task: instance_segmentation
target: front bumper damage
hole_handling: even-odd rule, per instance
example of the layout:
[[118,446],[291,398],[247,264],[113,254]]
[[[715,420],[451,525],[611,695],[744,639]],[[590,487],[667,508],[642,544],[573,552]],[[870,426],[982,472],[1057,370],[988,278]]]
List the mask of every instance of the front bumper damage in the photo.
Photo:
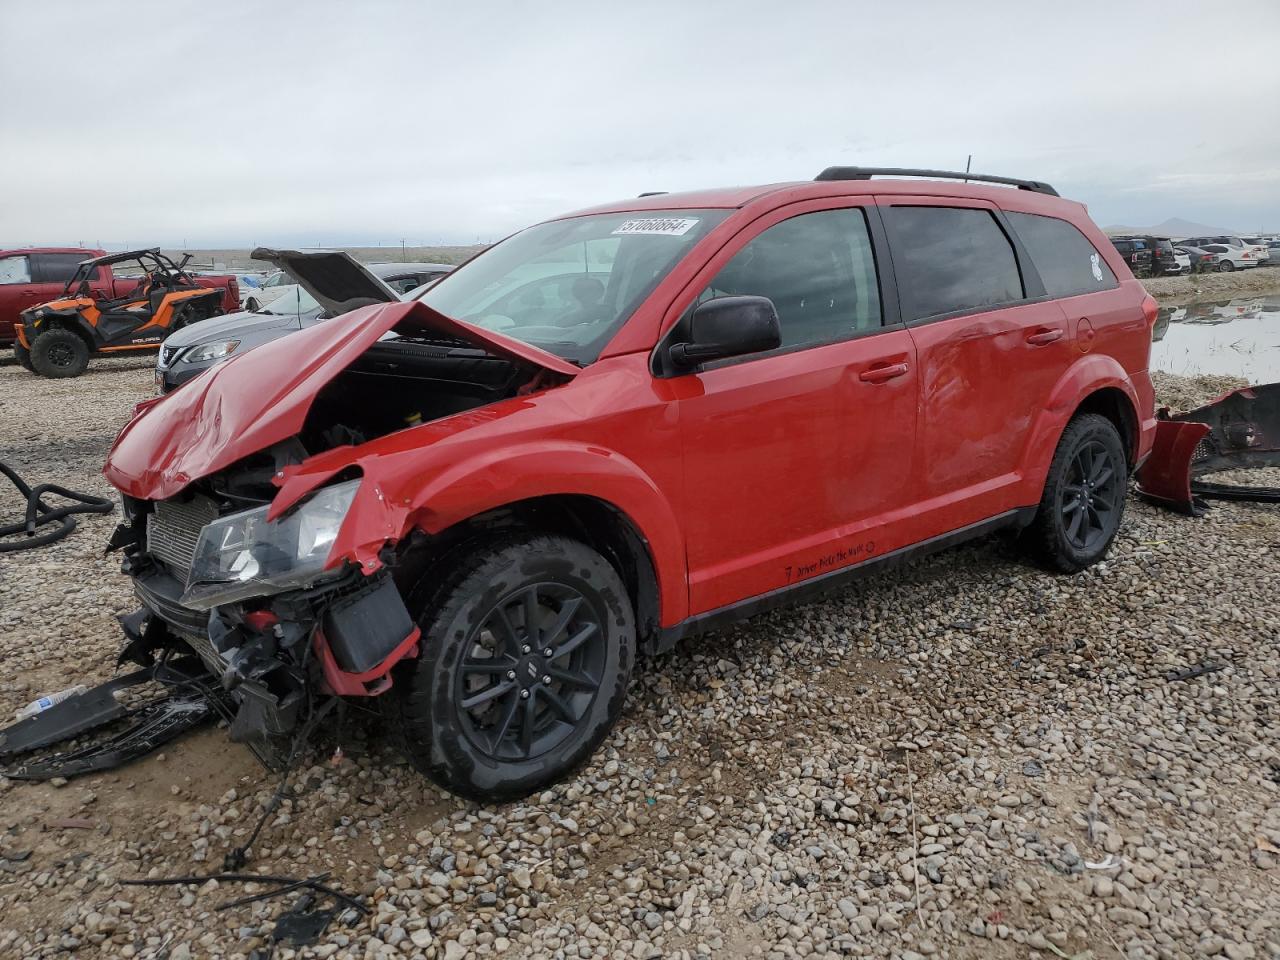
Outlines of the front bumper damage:
[[[131,526],[122,523],[111,543],[126,550],[121,570],[131,577],[142,608],[120,619],[126,640],[117,663],[133,662],[142,668],[115,678],[0,731],[0,759],[5,777],[34,780],[69,777],[111,769],[139,758],[209,722],[224,721],[231,740],[246,744],[269,770],[284,769],[301,726],[331,697],[375,697],[392,687],[391,668],[417,652],[420,635],[388,571],[367,577],[354,568],[318,587],[199,611],[181,605],[182,585],[170,571],[143,551]],[[164,685],[167,694],[131,709],[118,702],[117,693],[150,680]],[[88,745],[36,757],[29,754],[107,728],[112,731]]]
[[1202,478],[1209,474],[1230,469],[1250,469],[1280,466],[1280,383],[1242,387],[1192,411],[1174,415],[1166,408],[1161,408],[1152,454],[1138,472],[1138,493],[1149,501],[1191,515],[1202,515],[1208,506],[1208,499],[1280,503],[1280,487],[1252,486],[1212,482]]

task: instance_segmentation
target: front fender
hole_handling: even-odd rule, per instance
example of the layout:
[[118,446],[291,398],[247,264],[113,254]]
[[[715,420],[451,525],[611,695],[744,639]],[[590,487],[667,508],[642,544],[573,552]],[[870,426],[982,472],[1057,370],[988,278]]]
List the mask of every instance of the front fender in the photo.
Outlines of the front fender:
[[381,566],[379,550],[419,529],[434,534],[478,515],[522,501],[547,496],[579,495],[603,501],[624,514],[648,544],[659,587],[661,623],[672,624],[688,616],[684,540],[673,508],[659,486],[631,459],[598,445],[563,439],[535,439],[523,444],[484,451],[456,460],[442,460],[436,470],[419,455],[358,455],[358,449],[348,448],[349,458],[326,456],[285,470],[269,516],[277,516],[342,469],[357,468],[364,477],[330,555],[329,567],[349,560],[370,574]]
[[1024,477],[1025,493],[1031,503],[1039,500],[1058,442],[1070,419],[1087,397],[1101,389],[1114,388],[1120,390],[1128,400],[1135,423],[1141,431],[1147,430],[1146,418],[1141,417],[1139,398],[1130,376],[1116,359],[1104,354],[1089,354],[1081,357],[1065,371],[1054,386],[1047,402],[1035,420],[1023,455],[1020,473]]

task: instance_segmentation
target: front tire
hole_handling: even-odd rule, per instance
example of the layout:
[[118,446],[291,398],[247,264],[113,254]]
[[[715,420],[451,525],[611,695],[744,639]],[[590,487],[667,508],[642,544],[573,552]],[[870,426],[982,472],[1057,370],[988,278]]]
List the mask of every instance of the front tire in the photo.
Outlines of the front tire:
[[1026,534],[1031,551],[1048,567],[1066,573],[1077,572],[1103,559],[1109,550],[1118,531],[1123,514],[1128,482],[1127,456],[1120,434],[1110,420],[1097,414],[1080,414],[1071,420],[1061,438],[1049,470],[1038,511]]
[[448,559],[451,570],[441,577],[430,570],[409,597],[423,636],[420,658],[396,672],[393,713],[410,763],[443,788],[476,801],[499,801],[523,797],[561,779],[589,757],[617,721],[625,698],[635,651],[634,615],[628,595],[615,569],[598,552],[565,536],[529,536],[478,541]]
[[90,356],[89,347],[81,337],[72,331],[61,328],[54,328],[39,333],[31,343],[30,356],[33,371],[48,378],[71,378],[83,374],[87,368]]

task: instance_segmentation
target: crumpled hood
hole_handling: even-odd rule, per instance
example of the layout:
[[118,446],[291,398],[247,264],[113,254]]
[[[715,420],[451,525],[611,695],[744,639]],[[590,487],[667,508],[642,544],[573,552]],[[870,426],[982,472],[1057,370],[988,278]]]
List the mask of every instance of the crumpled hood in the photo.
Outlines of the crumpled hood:
[[223,340],[240,338],[261,332],[276,330],[298,330],[303,326],[295,315],[258,313],[243,311],[205,319],[184,327],[165,338],[164,347],[181,348]]
[[168,499],[190,483],[299,433],[317,393],[387,332],[434,333],[463,339],[503,358],[520,361],[566,377],[576,376],[580,369],[565,360],[532,345],[448,317],[418,301],[365,307],[251,350],[217,366],[174,393],[138,404],[134,416],[117,436],[102,472],[109,482],[129,496],[149,500]]

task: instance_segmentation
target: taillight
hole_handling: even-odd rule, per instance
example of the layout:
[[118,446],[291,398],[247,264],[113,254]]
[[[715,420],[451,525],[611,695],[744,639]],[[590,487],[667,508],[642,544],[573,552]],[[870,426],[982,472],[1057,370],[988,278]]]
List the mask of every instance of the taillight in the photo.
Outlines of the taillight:
[[1154,327],[1158,314],[1158,305],[1155,299],[1148,295],[1142,300],[1142,310],[1146,321],[1150,329]]

